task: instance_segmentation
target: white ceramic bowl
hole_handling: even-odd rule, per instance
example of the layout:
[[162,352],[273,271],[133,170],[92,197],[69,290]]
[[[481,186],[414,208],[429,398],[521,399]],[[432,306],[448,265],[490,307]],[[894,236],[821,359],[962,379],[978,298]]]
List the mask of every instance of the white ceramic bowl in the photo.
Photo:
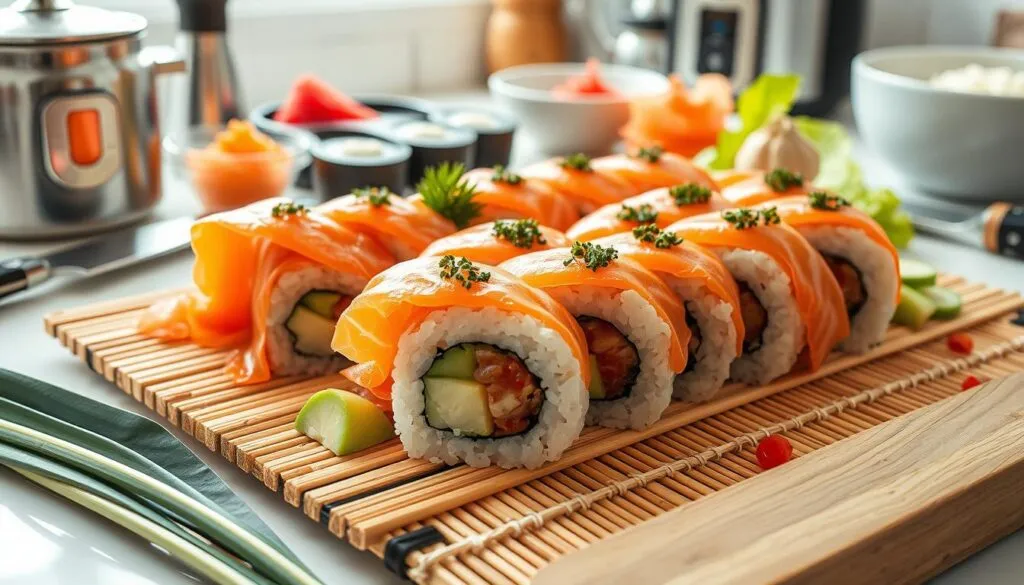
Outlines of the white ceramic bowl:
[[919,46],[876,49],[861,53],[853,62],[852,99],[857,128],[866,145],[877,153],[914,186],[935,195],[969,200],[1024,200],[1024,98],[960,92],[932,87],[928,81],[933,75],[974,63],[987,67],[1005,66],[1024,71],[1024,51],[978,47]]
[[649,70],[619,65],[601,65],[601,77],[604,82],[621,93],[622,97],[585,97],[575,100],[557,99],[550,90],[568,79],[584,72],[584,63],[554,63],[512,67],[492,74],[488,81],[490,92],[497,102],[516,116],[522,129],[536,148],[546,154],[565,154],[579,152],[596,155],[608,153],[619,138],[619,130],[629,119],[628,100],[633,97],[665,93],[669,87],[668,79],[662,74]]

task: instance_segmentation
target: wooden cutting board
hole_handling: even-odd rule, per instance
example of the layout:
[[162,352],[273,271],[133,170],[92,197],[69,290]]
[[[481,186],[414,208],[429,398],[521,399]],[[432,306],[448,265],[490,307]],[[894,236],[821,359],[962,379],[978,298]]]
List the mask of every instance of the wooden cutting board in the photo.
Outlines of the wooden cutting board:
[[886,583],[923,581],[1024,525],[1024,381],[1023,372],[923,408],[815,452],[564,557],[538,572],[537,585],[642,583],[646,585],[696,583],[701,585],[771,583]]

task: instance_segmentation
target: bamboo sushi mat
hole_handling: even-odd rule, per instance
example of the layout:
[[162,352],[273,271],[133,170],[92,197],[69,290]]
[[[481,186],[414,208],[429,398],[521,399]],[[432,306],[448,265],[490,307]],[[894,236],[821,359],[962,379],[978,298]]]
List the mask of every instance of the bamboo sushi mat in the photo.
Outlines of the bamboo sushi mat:
[[[643,432],[588,428],[561,460],[538,470],[452,467],[407,458],[396,440],[341,458],[294,430],[294,417],[309,395],[323,387],[347,385],[343,377],[287,378],[250,386],[237,386],[220,371],[228,353],[184,343],[165,343],[138,335],[133,324],[143,307],[172,293],[164,292],[54,313],[44,318],[47,331],[97,372],[209,448],[219,452],[341,539],[388,560],[386,549],[401,551],[415,581],[448,584],[526,584],[541,568],[568,553],[759,473],[752,446],[767,433],[785,432],[797,457],[956,393],[966,370],[983,379],[1024,371],[1024,298],[947,275],[939,282],[963,295],[963,313],[953,321],[931,321],[920,332],[892,326],[883,344],[864,356],[834,355],[817,373],[792,375],[762,388],[729,387],[722,398],[703,405],[672,404],[660,421]],[[976,350],[968,359],[950,352],[944,338],[953,331],[970,331]],[[392,561],[392,569],[405,570],[405,565]]]

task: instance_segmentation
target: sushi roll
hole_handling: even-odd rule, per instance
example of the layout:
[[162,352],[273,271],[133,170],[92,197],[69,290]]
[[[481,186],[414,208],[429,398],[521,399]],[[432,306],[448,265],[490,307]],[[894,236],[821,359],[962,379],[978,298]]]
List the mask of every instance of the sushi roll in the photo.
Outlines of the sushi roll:
[[340,316],[333,339],[333,348],[356,364],[342,373],[380,399],[391,402],[396,430],[409,456],[450,464],[462,462],[472,466],[537,467],[560,456],[580,434],[587,407],[588,370],[585,337],[571,315],[551,297],[505,271],[449,255],[421,258],[398,264],[375,277]]
[[330,348],[334,325],[341,311],[374,275],[394,263],[394,258],[371,238],[347,228],[316,211],[284,199],[270,199],[230,212],[211,215],[196,222],[192,229],[192,245],[197,259],[193,271],[197,289],[158,303],[147,310],[139,323],[140,332],[165,339],[187,339],[206,347],[242,346],[228,363],[227,372],[239,383],[263,382],[274,376],[325,374],[348,364]]
[[532,285],[549,293],[575,316],[586,337],[590,372],[588,424],[619,428],[642,429],[657,421],[671,400],[673,378],[685,369],[690,336],[683,305],[667,285],[654,274],[633,260],[619,257],[614,248],[576,241],[572,247],[537,252],[508,260],[500,266]]
[[850,334],[850,325],[841,289],[823,258],[795,229],[781,222],[775,210],[770,207],[758,210],[746,209],[727,210],[683,220],[665,228],[686,240],[701,245],[717,254],[736,281],[739,288],[741,313],[744,325],[743,354],[731,363],[730,378],[747,383],[766,383],[790,371],[805,348],[807,355],[807,366],[812,370],[818,369],[833,348]]
[[632,149],[628,154],[615,154],[593,159],[590,164],[596,173],[620,179],[629,184],[633,193],[640,193],[681,184],[694,183],[712,190],[717,190],[717,186],[708,173],[696,165],[689,159],[680,155],[665,152],[659,145],[647,148]]
[[485,264],[495,265],[515,257],[535,251],[568,246],[572,243],[562,232],[540,225],[533,219],[520,219],[518,220],[500,220],[475,226],[437,240],[424,251],[423,256],[443,256],[449,254]]
[[627,199],[621,202],[604,206],[580,220],[567,230],[566,235],[573,240],[590,241],[604,236],[627,232],[642,224],[653,224],[662,228],[687,217],[698,215],[729,207],[726,201],[713,190],[700,183],[689,182],[653,190]]
[[614,247],[622,258],[632,259],[661,277],[685,306],[687,323],[691,335],[687,347],[688,357],[685,370],[673,379],[673,398],[695,402],[705,401],[714,397],[728,379],[732,362],[742,352],[744,332],[738,287],[728,270],[713,252],[691,242],[684,241],[672,232],[663,231],[651,224],[626,233],[601,238],[594,241],[598,245]]
[[579,218],[579,214],[573,204],[544,182],[525,177],[510,171],[504,167],[499,166],[492,169],[486,168],[472,170],[465,174],[465,181],[474,188],[473,202],[479,209],[478,215],[472,220],[471,224],[485,223],[500,219],[535,219],[543,225],[559,230],[564,230]]
[[896,249],[880,226],[868,215],[852,207],[845,199],[829,193],[818,191],[806,196],[789,197],[771,202],[782,221],[794,227],[824,258],[841,288],[851,323],[851,333],[839,347],[846,352],[861,353],[882,342],[900,297],[899,257]]
[[784,197],[798,195],[807,195],[811,186],[799,173],[795,173],[779,168],[766,173],[747,176],[742,174],[734,176],[732,180],[725,178],[720,181],[722,195],[732,207],[749,207]]
[[[551,159],[528,166],[520,174],[527,180],[545,185],[573,205],[580,215],[585,215],[605,205],[618,202],[641,192],[624,179],[612,174],[598,173],[592,165],[592,159],[584,154],[575,154],[562,158]],[[545,222],[554,227],[559,227],[549,222]]]

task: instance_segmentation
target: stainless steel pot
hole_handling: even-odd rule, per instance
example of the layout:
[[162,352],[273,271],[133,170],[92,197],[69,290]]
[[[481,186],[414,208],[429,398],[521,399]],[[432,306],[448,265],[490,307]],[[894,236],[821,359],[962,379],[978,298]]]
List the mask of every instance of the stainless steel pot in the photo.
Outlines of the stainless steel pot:
[[170,47],[140,47],[147,23],[140,15],[74,5],[71,0],[19,0],[0,12],[0,237],[29,238],[64,236],[89,232],[137,220],[154,207],[161,197],[160,137],[155,79],[159,74],[184,71],[184,63]]

